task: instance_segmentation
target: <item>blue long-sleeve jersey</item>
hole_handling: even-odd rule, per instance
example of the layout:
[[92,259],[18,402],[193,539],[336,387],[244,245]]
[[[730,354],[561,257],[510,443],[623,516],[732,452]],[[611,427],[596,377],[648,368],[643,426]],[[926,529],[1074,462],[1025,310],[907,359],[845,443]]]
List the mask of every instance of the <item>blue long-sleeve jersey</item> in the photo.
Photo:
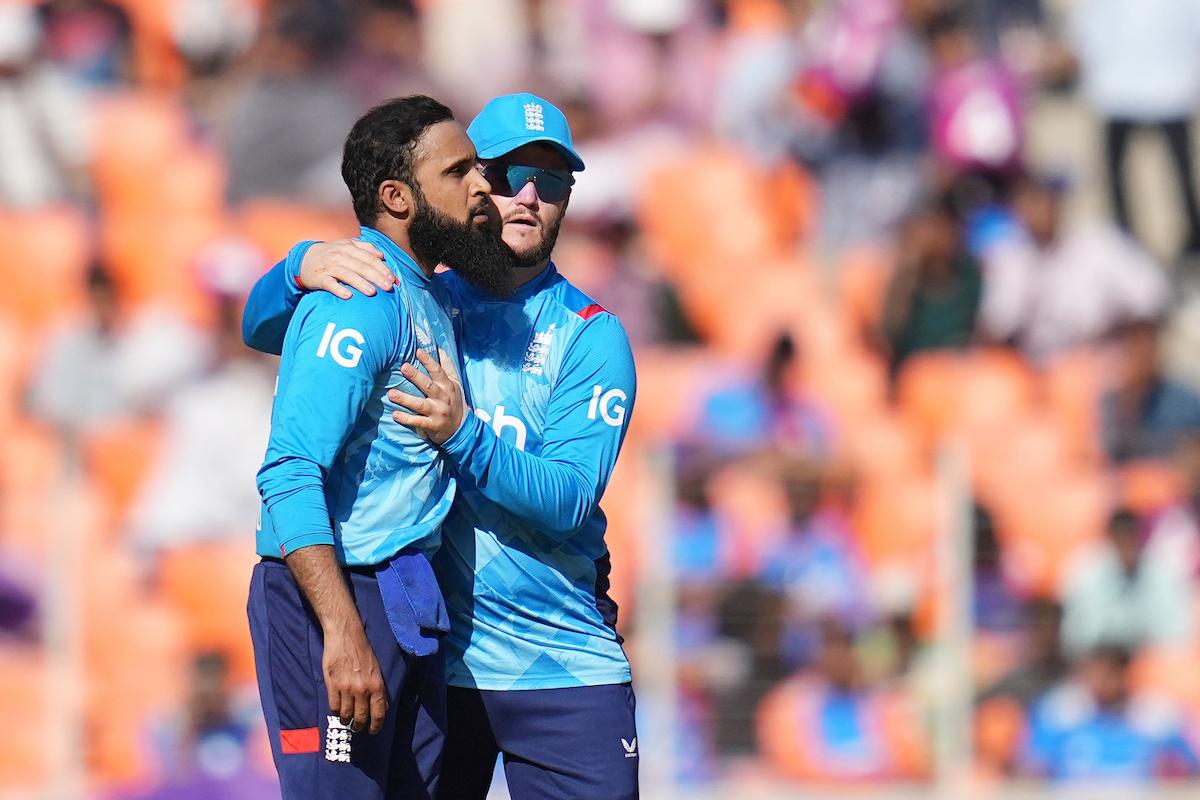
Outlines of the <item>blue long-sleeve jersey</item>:
[[[437,359],[439,347],[458,359],[453,327],[442,306],[431,293],[432,282],[409,256],[376,230],[363,227],[361,237],[382,250],[398,281],[394,291],[369,297],[356,292],[347,302],[321,292],[302,296],[294,287],[287,302],[292,320],[271,330],[244,323],[250,345],[259,344],[269,335],[273,351],[282,353],[267,452],[257,480],[263,503],[257,534],[257,553],[277,557],[311,544],[333,544],[341,564],[377,565],[412,543],[432,553],[438,546],[441,526],[452,504],[457,486],[441,454],[430,443],[392,420],[396,406],[385,397],[389,388],[416,391],[398,370],[403,363],[414,362],[418,346]],[[271,273],[249,299],[246,317],[253,317],[264,305],[269,290],[283,294]],[[297,260],[306,248],[292,254]]]
[[[628,426],[636,391],[632,353],[621,323],[569,283],[551,266],[512,297],[500,299],[480,294],[452,272],[435,276],[435,286],[455,326],[468,401],[476,411],[441,449],[459,482],[458,496],[444,526],[442,547],[433,560],[452,620],[447,643],[447,680],[450,685],[491,689],[555,688],[628,682],[630,670],[615,629],[616,607],[608,597],[609,554],[604,539],[606,520],[599,505]],[[269,351],[283,330],[299,293],[293,282],[302,252],[296,251],[263,279],[246,307],[247,343]]]

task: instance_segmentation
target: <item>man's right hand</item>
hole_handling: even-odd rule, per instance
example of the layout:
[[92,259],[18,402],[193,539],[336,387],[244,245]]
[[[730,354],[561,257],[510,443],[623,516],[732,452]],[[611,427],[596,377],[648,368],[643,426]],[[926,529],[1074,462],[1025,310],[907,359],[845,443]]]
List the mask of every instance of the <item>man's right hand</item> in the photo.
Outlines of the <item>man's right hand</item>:
[[379,665],[360,622],[354,617],[341,630],[325,631],[322,666],[331,712],[354,731],[368,730],[372,735],[381,731],[387,708],[386,689]]
[[330,712],[356,732],[366,730],[373,734],[381,730],[388,707],[386,689],[379,664],[367,638],[362,621],[332,546],[321,544],[302,547],[287,554],[285,561],[302,593],[311,606],[323,633],[322,672],[326,683]]
[[357,239],[341,239],[327,242],[318,242],[310,247],[303,258],[299,275],[299,283],[306,291],[323,290],[347,300],[352,296],[350,286],[369,296],[376,294],[376,287],[390,292],[397,280],[385,262],[383,254],[373,245]]

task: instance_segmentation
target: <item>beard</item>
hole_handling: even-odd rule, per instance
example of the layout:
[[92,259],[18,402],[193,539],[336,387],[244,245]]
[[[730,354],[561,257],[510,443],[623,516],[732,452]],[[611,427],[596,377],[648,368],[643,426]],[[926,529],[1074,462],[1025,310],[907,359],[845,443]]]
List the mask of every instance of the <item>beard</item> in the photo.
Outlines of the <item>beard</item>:
[[513,254],[502,241],[499,233],[487,227],[477,227],[469,222],[458,222],[429,205],[422,196],[417,196],[415,210],[409,229],[409,239],[415,255],[424,263],[442,264],[450,268],[478,289],[488,294],[504,297],[513,294]]
[[522,253],[516,251],[509,247],[513,266],[517,268],[525,268],[532,267],[548,259],[552,253],[557,241],[564,216],[560,214],[557,220],[545,229],[543,237],[537,245]]

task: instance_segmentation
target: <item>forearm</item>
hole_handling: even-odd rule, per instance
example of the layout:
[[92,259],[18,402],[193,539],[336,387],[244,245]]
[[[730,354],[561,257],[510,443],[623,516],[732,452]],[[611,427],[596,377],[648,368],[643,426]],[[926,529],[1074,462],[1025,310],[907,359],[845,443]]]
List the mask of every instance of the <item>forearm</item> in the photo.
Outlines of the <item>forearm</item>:
[[356,607],[332,546],[328,545],[311,545],[293,551],[285,557],[285,561],[304,597],[312,607],[322,629],[327,634],[341,633],[354,624],[362,625]]
[[594,512],[598,499],[595,491],[581,472],[566,463],[536,456],[507,445],[474,414],[468,414],[458,432],[443,445],[443,453],[458,474],[469,478],[484,496],[546,533],[557,535],[567,534],[581,527]]
[[304,291],[294,282],[303,258],[313,243],[303,242],[293,248],[285,259],[277,264],[257,281],[248,296],[243,315],[242,328],[243,341],[250,347],[265,353],[277,354],[281,352],[286,331]]

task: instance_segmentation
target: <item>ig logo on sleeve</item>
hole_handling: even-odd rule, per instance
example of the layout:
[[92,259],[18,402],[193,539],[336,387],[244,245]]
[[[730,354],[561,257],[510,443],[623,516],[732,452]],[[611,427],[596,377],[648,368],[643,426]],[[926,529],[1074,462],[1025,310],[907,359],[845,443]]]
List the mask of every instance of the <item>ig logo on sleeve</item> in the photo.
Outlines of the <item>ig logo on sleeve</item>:
[[587,416],[588,420],[596,420],[598,411],[601,419],[607,424],[614,427],[618,427],[624,422],[626,411],[625,403],[628,399],[626,393],[620,389],[613,389],[606,392],[602,386],[595,384]]
[[359,364],[363,351],[358,347],[344,343],[348,338],[360,345],[364,344],[366,338],[356,330],[348,328],[336,330],[336,323],[330,322],[327,326],[316,353],[317,358],[325,358],[328,353],[338,365],[348,368],[354,368]]

